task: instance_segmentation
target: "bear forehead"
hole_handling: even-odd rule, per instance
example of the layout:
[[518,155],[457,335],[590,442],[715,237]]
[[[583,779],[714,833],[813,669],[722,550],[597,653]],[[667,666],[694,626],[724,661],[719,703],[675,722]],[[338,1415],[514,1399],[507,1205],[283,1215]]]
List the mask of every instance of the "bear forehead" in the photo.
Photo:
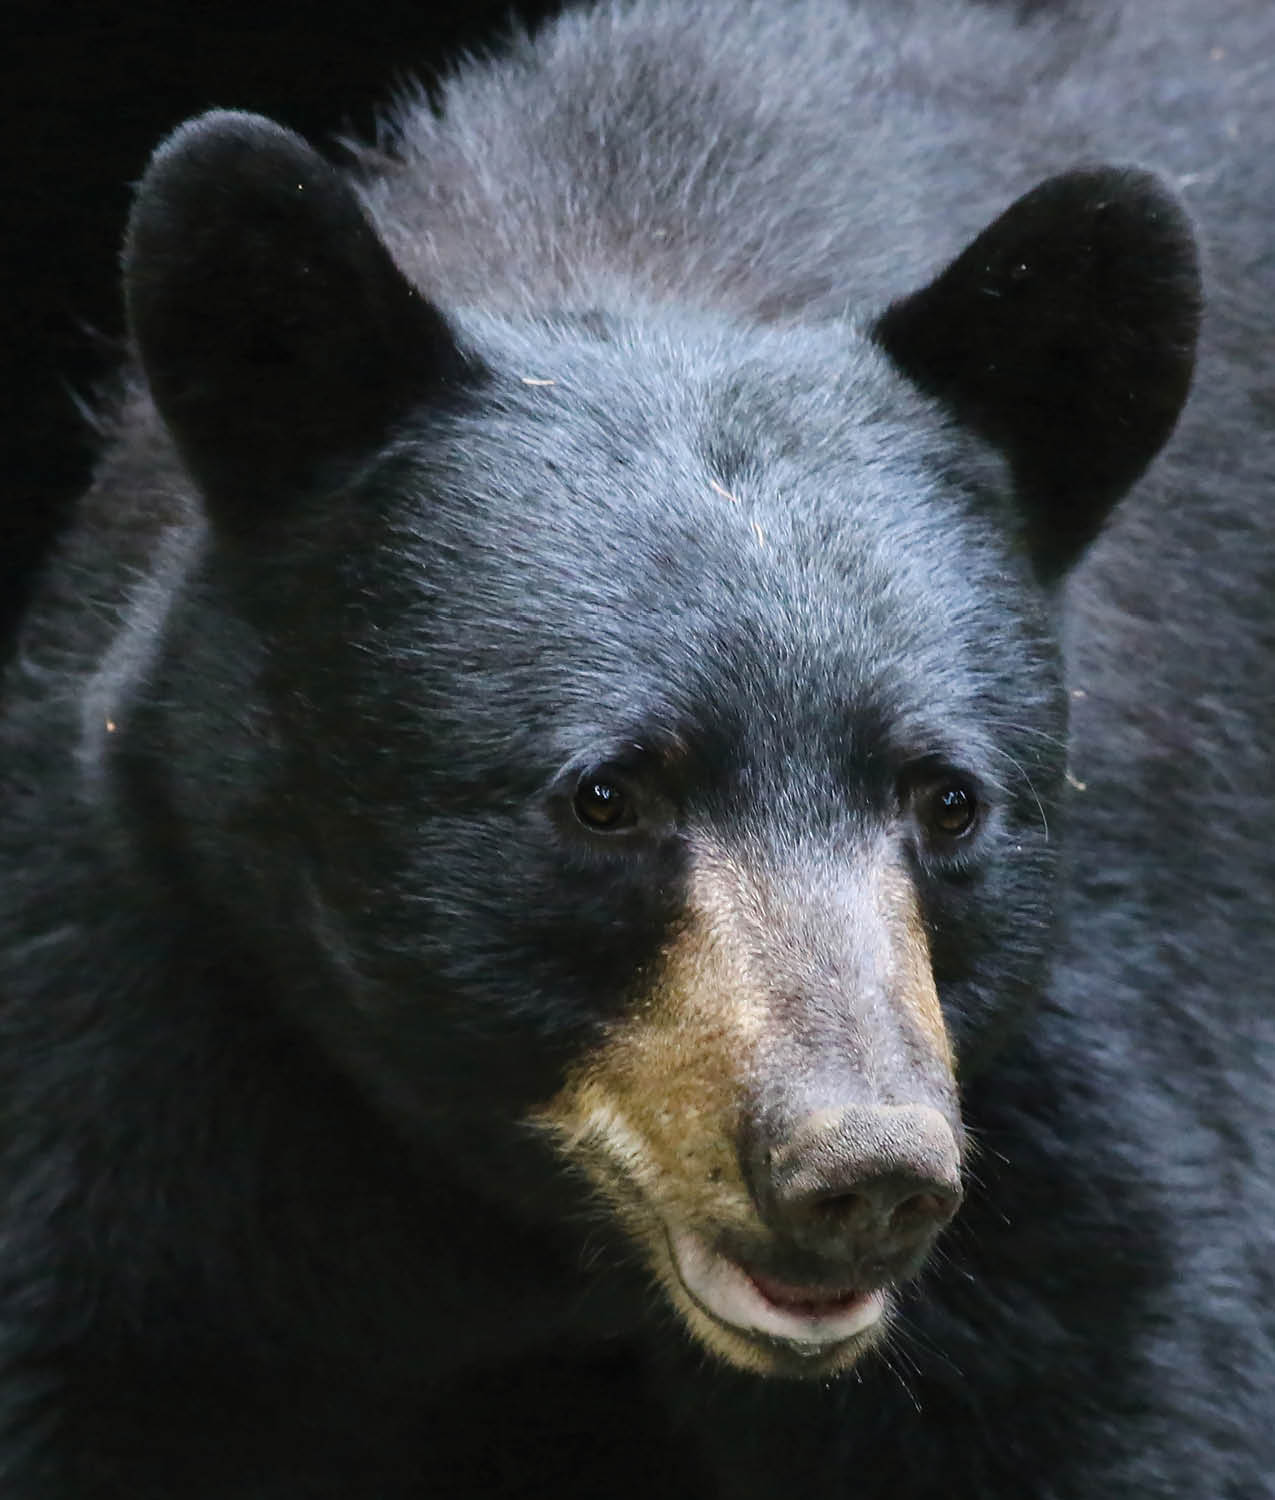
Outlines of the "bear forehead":
[[[964,616],[934,594],[933,574],[922,556],[912,568],[878,568],[867,551],[851,566],[810,546],[762,504],[726,498],[701,481],[709,514],[687,542],[659,528],[614,534],[605,548],[585,538],[565,547],[558,527],[541,534],[514,523],[508,547],[417,548],[405,598],[371,642],[393,674],[398,703],[414,703],[423,724],[460,730],[470,760],[488,743],[499,759],[526,756],[548,768],[570,760],[606,758],[609,749],[662,732],[665,743],[730,746],[730,756],[771,766],[838,761],[850,750],[894,745],[915,754],[951,752],[986,737],[988,713],[997,702],[1021,708],[1020,672],[1031,641],[1004,617],[992,621],[974,598]],[[437,578],[439,551],[470,558],[451,578]],[[360,651],[360,670],[375,666],[376,656]]]
[[1004,552],[970,515],[969,496],[951,477],[965,464],[973,484],[1002,479],[965,437],[950,430],[849,328],[751,334],[711,327],[698,339],[663,337],[659,329],[624,325],[611,337],[504,335],[471,408],[407,448],[413,464],[387,540],[433,606],[445,602],[447,623],[469,612],[505,648],[511,632],[582,644],[596,634],[639,655],[669,640],[773,658],[837,659],[839,671],[861,656],[911,658],[940,644],[946,657],[988,607],[978,587],[989,567],[1005,574]]
[[[966,739],[989,703],[1012,700],[1043,626],[1025,590],[1016,614],[1013,571],[951,477],[969,456],[955,435],[846,328],[748,333],[710,324],[696,337],[664,338],[658,326],[620,325],[606,336],[568,324],[525,330],[480,325],[475,339],[490,370],[467,406],[410,429],[374,476],[378,525],[357,549],[359,674],[389,671],[408,718],[461,728],[470,753],[496,735],[512,755],[524,737],[537,760],[568,759],[626,735],[715,736],[825,761],[853,739],[900,740],[923,750]],[[455,694],[462,677],[475,691]]]

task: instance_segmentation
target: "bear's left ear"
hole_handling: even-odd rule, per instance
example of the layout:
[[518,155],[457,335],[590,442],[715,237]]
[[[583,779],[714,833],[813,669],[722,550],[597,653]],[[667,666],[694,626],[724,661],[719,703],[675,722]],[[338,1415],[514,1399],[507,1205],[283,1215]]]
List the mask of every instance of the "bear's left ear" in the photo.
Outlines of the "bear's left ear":
[[239,528],[316,487],[339,481],[344,468],[368,454],[412,404],[465,380],[469,369],[443,316],[411,286],[370,224],[349,181],[299,137],[260,116],[218,111],[188,122],[157,150],[138,188],[123,252],[124,286],[130,331],[154,400],[201,490],[214,523]]
[[907,376],[1007,454],[1025,513],[1028,540],[1039,576],[1050,581],[1062,576],[1098,532],[1112,506],[1140,475],[1171,433],[1189,389],[1201,310],[1200,276],[1193,232],[1182,208],[1153,175],[1134,169],[1102,167],[1055,176],[1017,200],[926,288],[888,307],[872,334]]

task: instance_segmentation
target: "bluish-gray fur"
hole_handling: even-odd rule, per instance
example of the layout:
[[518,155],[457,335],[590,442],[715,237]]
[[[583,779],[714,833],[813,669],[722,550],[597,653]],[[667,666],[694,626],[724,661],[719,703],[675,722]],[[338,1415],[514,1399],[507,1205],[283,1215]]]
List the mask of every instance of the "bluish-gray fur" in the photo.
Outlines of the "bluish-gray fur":
[[[28,615],[0,717],[0,1492],[9,1500],[375,1500],[532,1494],[934,1500],[1251,1500],[1275,1495],[1275,757],[1275,222],[1275,12],[1264,1],[624,0],[574,9],[501,57],[461,67],[434,107],[406,99],[342,178],[259,120],[201,121],[161,151],[140,192],[124,276],[137,346],[95,479]],[[814,880],[899,823],[899,765],[957,765],[986,804],[976,844],[914,868],[974,1150],[965,1206],[901,1306],[892,1338],[839,1381],[784,1384],[718,1368],[686,1340],[628,1244],[524,1122],[629,1009],[685,914],[687,854],[674,840],[621,859],[563,824],[563,786],[634,748],[689,747],[675,793],[684,826],[762,867]],[[1084,393],[1030,366],[1011,319],[998,337],[1023,370],[1007,390],[899,335],[889,316],[1037,183],[1082,165],[1128,216],[1127,247],[1164,253],[1096,311],[1104,337],[1147,354],[1148,390],[1129,393],[1080,337]],[[1064,385],[1079,453],[1126,496],[1052,487],[1020,447]],[[1177,410],[1196,305],[1178,199],[1202,248],[1204,312],[1190,398],[1158,458],[1123,398]],[[1084,313],[1091,288],[1026,302],[1029,330]],[[225,145],[262,167],[251,189],[214,152]]]

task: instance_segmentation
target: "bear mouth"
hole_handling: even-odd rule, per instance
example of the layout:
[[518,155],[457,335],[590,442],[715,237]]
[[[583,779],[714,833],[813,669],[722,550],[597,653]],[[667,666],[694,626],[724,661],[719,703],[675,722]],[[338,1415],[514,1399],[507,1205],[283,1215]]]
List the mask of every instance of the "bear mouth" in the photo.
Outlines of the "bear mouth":
[[683,1291],[701,1312],[738,1336],[803,1359],[821,1359],[831,1355],[848,1355],[882,1332],[891,1304],[887,1289],[824,1284],[810,1285],[792,1284],[749,1268],[721,1253],[699,1236],[687,1230],[668,1231],[669,1254]]

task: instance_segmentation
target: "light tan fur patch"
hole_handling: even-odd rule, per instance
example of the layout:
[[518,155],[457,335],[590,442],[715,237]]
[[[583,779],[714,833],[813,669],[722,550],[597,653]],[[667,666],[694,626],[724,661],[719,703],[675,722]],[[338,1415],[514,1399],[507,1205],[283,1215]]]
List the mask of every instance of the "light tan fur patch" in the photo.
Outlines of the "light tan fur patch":
[[933,974],[929,945],[915,889],[904,871],[896,866],[888,866],[882,873],[877,886],[885,927],[890,936],[896,977],[893,992],[898,1002],[906,1006],[939,1060],[954,1071],[955,1061]]
[[670,1219],[714,1225],[753,1225],[753,1212],[734,1146],[742,1088],[766,1022],[765,994],[735,933],[733,917],[744,895],[731,865],[707,862],[694,872],[686,923],[666,951],[654,981],[596,1054],[585,1060],[539,1118],[553,1129],[566,1155],[584,1167],[609,1196],[627,1199],[634,1190]]

